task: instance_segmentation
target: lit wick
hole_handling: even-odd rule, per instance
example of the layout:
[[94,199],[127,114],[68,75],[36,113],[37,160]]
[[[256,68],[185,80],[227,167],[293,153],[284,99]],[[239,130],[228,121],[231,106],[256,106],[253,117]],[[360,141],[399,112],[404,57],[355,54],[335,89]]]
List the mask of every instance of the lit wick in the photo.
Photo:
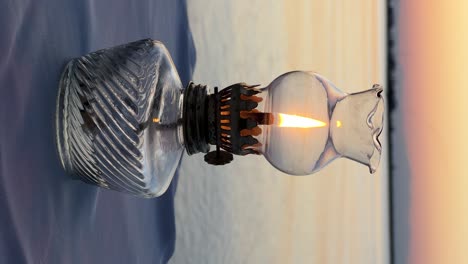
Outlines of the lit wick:
[[278,125],[280,127],[284,127],[305,128],[322,127],[326,126],[326,123],[315,119],[296,115],[292,115],[280,113],[278,113],[279,120]]

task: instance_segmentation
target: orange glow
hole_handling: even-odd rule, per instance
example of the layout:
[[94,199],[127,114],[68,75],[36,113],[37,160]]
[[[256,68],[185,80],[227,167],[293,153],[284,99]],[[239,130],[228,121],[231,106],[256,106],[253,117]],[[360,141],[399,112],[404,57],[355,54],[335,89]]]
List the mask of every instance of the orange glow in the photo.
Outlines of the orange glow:
[[278,124],[279,127],[289,127],[302,128],[323,127],[327,124],[323,122],[315,119],[299,116],[280,113],[278,115],[279,119]]
[[468,63],[468,17],[465,12],[468,8],[468,1],[409,0],[401,2],[400,25],[400,59],[404,76],[402,80],[401,98],[403,122],[401,126],[406,137],[410,176],[409,187],[410,202],[409,207],[410,244],[407,262],[417,264],[468,263],[468,256],[466,252],[468,241],[468,179],[467,175],[468,139],[468,123],[459,120],[465,120],[468,115],[466,100],[468,93],[466,86]]
[[338,128],[342,126],[342,122],[339,120],[337,120],[336,123],[336,125]]

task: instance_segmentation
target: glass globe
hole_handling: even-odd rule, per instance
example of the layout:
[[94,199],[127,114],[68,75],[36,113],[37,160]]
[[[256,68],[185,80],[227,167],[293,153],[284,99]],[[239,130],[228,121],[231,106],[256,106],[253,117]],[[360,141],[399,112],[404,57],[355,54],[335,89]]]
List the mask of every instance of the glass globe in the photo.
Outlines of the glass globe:
[[296,71],[287,73],[277,78],[257,95],[263,99],[258,106],[257,110],[264,113],[270,113],[272,121],[268,124],[261,125],[262,133],[255,137],[260,143],[256,148],[275,168],[292,175],[306,175],[316,172],[335,159],[341,157],[345,157],[369,166],[371,173],[375,172],[379,162],[381,153],[381,145],[378,138],[382,130],[384,106],[381,94],[382,88],[377,85],[367,91],[351,94],[347,94],[341,91],[325,78],[315,73]]

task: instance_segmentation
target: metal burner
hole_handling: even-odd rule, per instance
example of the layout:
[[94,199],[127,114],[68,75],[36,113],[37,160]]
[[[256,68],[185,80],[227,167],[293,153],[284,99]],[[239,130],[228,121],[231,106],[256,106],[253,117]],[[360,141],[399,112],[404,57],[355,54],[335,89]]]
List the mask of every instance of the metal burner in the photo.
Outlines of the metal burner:
[[205,157],[205,161],[210,164],[217,165],[223,165],[229,163],[233,158],[233,154],[237,155],[260,154],[257,149],[262,145],[255,137],[261,135],[262,129],[257,125],[269,125],[273,123],[273,115],[270,113],[261,113],[256,108],[263,98],[257,96],[262,90],[256,89],[257,85],[250,86],[244,83],[240,83],[232,85],[218,92],[218,88],[216,86],[214,94],[206,95],[206,86],[196,85],[190,83],[185,93],[187,97],[184,113],[185,113],[184,134],[186,138],[186,148],[189,154],[193,154],[199,152],[207,152],[209,149],[208,144],[216,145],[216,150],[208,153]]

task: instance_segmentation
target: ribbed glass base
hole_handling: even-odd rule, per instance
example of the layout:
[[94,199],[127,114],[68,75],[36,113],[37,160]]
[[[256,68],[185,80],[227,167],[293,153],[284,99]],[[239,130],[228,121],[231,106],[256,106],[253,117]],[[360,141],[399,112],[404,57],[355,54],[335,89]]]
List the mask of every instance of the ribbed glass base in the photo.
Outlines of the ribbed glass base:
[[56,135],[57,147],[62,165],[66,171],[86,182],[111,189],[145,197],[159,196],[168,188],[183,151],[181,135],[181,97],[182,85],[168,52],[161,43],[148,39],[94,52],[71,61],[66,67],[60,80],[56,114]]

